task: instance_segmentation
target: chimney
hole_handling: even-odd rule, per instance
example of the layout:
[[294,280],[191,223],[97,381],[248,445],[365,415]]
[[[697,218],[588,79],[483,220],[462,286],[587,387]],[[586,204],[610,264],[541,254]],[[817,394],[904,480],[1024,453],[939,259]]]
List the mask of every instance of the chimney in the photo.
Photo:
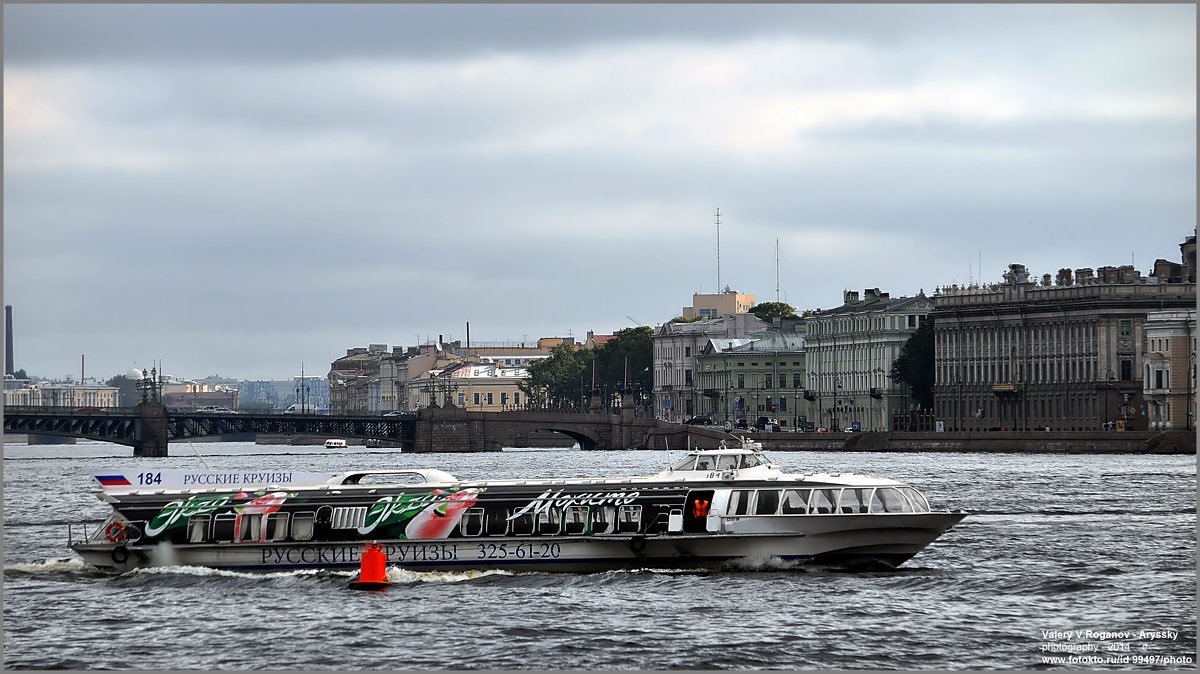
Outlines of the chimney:
[[859,293],[856,291],[844,291],[844,304],[855,304],[859,302]]
[[880,298],[880,293],[879,288],[868,288],[863,291],[864,298],[864,302],[867,303],[878,301]]
[[1092,268],[1080,268],[1075,270],[1075,285],[1083,285],[1091,283],[1093,281],[1094,277]]
[[1058,271],[1056,279],[1056,285],[1061,286],[1068,286],[1072,285],[1072,274],[1070,268],[1063,268]]
[[5,318],[6,322],[5,345],[5,375],[13,375],[15,371],[14,364],[13,339],[12,312],[12,305],[5,305]]

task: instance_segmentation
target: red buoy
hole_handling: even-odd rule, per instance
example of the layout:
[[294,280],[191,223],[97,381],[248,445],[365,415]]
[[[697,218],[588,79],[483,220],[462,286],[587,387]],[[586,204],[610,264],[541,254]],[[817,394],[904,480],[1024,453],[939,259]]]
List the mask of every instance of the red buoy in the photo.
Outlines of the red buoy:
[[390,584],[386,569],[387,557],[381,546],[375,543],[368,543],[363,552],[361,561],[359,577],[348,584],[351,589],[368,590],[381,589]]

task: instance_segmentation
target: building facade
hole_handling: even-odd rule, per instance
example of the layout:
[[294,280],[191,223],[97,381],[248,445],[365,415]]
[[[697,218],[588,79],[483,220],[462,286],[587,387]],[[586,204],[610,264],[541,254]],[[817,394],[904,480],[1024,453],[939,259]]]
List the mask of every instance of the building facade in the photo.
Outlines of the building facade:
[[524,367],[509,366],[493,362],[460,362],[443,369],[430,370],[408,382],[408,399],[414,402],[416,408],[450,405],[471,411],[494,412],[521,408],[528,402],[519,386],[528,376],[528,370]]
[[1143,371],[1143,396],[1147,403],[1149,430],[1193,430],[1195,425],[1196,379],[1196,311],[1192,310],[1148,312],[1143,329],[1143,351],[1145,355]]
[[783,427],[803,427],[808,421],[803,392],[807,377],[805,365],[805,337],[794,323],[787,329],[776,326],[743,339],[711,338],[701,350],[697,365],[703,401],[699,414],[708,416],[720,423],[745,419],[752,424],[759,415],[776,418]]
[[[417,346],[389,348],[380,344],[348,349],[346,355],[333,362],[328,376],[330,414],[385,413],[391,411],[414,411],[437,402],[438,406],[459,404],[459,393],[463,393],[463,404],[474,401],[474,390],[464,391],[460,368],[472,364],[485,369],[492,367],[507,370],[525,368],[537,361],[549,357],[554,346],[575,343],[572,338],[546,337],[527,347],[524,343],[465,346],[459,341],[443,342],[440,334],[437,341]],[[479,390],[484,401],[490,391],[494,400],[506,400],[482,407],[499,410],[504,406],[512,407],[520,396],[504,383],[492,388]],[[496,376],[502,380],[508,376]]]
[[83,382],[65,381],[58,382],[44,381],[33,383],[28,380],[6,379],[3,391],[5,407],[26,406],[84,408],[120,407],[118,388],[88,380]]
[[698,358],[711,338],[737,339],[747,338],[751,333],[765,329],[768,325],[751,314],[726,314],[718,318],[687,323],[667,322],[657,328],[652,336],[653,352],[652,361],[654,389],[653,394],[654,417],[666,421],[681,422],[707,408],[698,377]]
[[1172,275],[1143,277],[1132,266],[1060,269],[1054,280],[1046,273],[1038,284],[1022,264],[1010,264],[1001,284],[943,288],[935,296],[935,407],[949,430],[1004,429],[1100,430],[1109,429],[1144,430],[1150,428],[1143,365],[1147,352],[1146,322],[1153,311],[1195,309],[1194,236],[1183,244],[1183,265],[1167,265]]
[[843,306],[819,311],[808,317],[808,330],[805,343],[806,365],[805,399],[807,416],[816,426],[838,431],[850,428],[867,431],[895,430],[897,421],[913,408],[911,393],[904,384],[891,379],[890,372],[903,347],[934,309],[934,303],[921,292],[917,296],[893,298],[876,288],[869,288],[861,295],[856,291],[845,291]]

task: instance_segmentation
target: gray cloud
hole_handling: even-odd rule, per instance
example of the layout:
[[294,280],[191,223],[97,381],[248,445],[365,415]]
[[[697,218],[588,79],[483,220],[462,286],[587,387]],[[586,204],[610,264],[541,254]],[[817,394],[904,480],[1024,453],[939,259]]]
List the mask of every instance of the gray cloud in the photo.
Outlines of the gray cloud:
[[614,331],[635,322],[657,324],[678,314],[693,292],[716,290],[714,208],[722,207],[721,283],[774,300],[778,238],[780,297],[802,308],[836,306],[843,288],[880,287],[900,296],[973,277],[996,281],[1008,262],[1024,262],[1036,273],[1135,261],[1144,272],[1157,256],[1172,258],[1195,222],[1195,8],[1190,6],[461,5],[13,5],[5,20],[5,299],[16,307],[18,366],[47,377],[76,370],[80,352],[105,376],[160,358],[177,374],[276,377],[322,369],[349,346],[463,336],[467,320],[477,341]]

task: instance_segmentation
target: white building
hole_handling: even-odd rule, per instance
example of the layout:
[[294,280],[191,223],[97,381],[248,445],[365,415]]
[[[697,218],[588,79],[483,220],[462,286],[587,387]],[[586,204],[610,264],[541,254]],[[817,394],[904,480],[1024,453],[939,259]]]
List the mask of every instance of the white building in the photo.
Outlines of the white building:
[[810,420],[818,420],[818,425],[837,430],[853,426],[857,421],[861,430],[890,431],[892,416],[911,407],[911,396],[906,387],[890,379],[889,374],[904,345],[934,308],[934,302],[921,293],[914,297],[893,298],[875,288],[865,290],[861,299],[858,291],[845,291],[843,306],[819,312],[808,318],[808,333],[804,346],[807,370],[807,399]]
[[657,419],[680,422],[709,408],[703,401],[704,393],[699,383],[697,359],[712,338],[741,339],[768,326],[752,314],[728,314],[718,318],[687,323],[667,322],[657,328],[652,336],[653,349],[654,413]]

